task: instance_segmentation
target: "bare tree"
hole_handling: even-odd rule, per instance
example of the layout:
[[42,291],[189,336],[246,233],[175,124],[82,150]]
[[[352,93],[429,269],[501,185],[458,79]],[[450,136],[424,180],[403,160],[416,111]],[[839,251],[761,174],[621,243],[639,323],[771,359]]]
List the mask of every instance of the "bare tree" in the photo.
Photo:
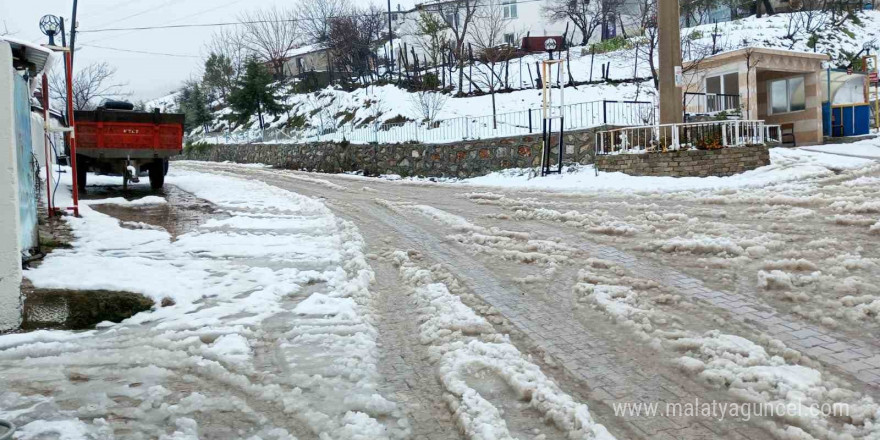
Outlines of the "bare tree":
[[640,21],[639,26],[643,33],[634,46],[637,59],[647,60],[655,88],[659,87],[659,80],[657,67],[655,59],[655,55],[657,51],[658,39],[658,28],[656,20],[657,14],[657,0],[640,0],[639,4],[638,15]]
[[751,71],[756,68],[760,61],[755,55],[753,47],[747,47],[744,52],[744,57],[747,69],[746,76],[746,89],[747,97],[746,99],[748,107],[746,109],[746,120],[751,119],[753,116],[757,118],[757,115],[752,115],[750,114],[751,104],[751,91],[752,87],[751,80]]
[[284,66],[289,54],[296,48],[300,35],[299,22],[296,18],[294,12],[276,7],[261,9],[245,13],[239,17],[244,26],[243,41],[250,51],[257,55],[260,59],[271,66],[276,80],[284,77]]
[[435,122],[438,115],[445,105],[449,96],[439,92],[427,90],[423,90],[411,95],[410,99],[413,109],[422,117],[424,121],[431,125]]
[[298,15],[304,35],[310,42],[319,44],[324,43],[329,39],[330,29],[331,22],[333,18],[340,18],[346,15],[351,15],[352,7],[349,0],[306,0],[301,2],[297,5]]
[[[334,18],[341,18],[351,13],[352,7],[349,0],[306,0],[298,3],[298,17],[305,36],[311,43],[321,45],[326,45],[330,38],[330,29],[331,23]],[[332,81],[332,73],[331,50],[326,50],[326,62],[330,81]]]
[[[74,110],[90,110],[95,108],[101,99],[114,99],[127,97],[132,94],[124,89],[128,84],[117,82],[114,78],[117,69],[105,62],[95,62],[86,66],[75,73],[72,85]],[[63,74],[54,71],[50,78],[51,88],[51,97],[54,101],[62,103],[67,100],[66,87],[66,82]],[[63,103],[59,107],[63,107]]]
[[213,34],[203,50],[203,56],[207,59],[213,54],[222,56],[229,60],[234,70],[234,77],[229,79],[234,82],[244,70],[244,67],[249,57],[253,55],[245,40],[245,29],[237,26],[231,27],[221,27],[218,31]]
[[504,16],[500,0],[484,0],[488,2],[481,8],[480,13],[475,19],[470,30],[471,39],[478,52],[477,58],[481,64],[471,79],[479,87],[486,90],[490,93],[492,101],[493,128],[497,128],[497,119],[495,93],[503,83],[503,75],[504,61],[513,55],[511,47],[505,45],[504,37],[508,30],[509,21]]
[[445,22],[449,31],[452,36],[453,49],[453,53],[456,58],[459,71],[458,87],[459,93],[462,93],[464,73],[464,66],[466,58],[465,42],[468,37],[470,26],[475,17],[478,5],[476,0],[454,0],[436,4],[436,11]]
[[327,43],[328,50],[332,55],[333,60],[339,71],[352,75],[362,80],[371,70],[372,55],[370,30],[364,28],[358,17],[338,17],[331,20],[329,39]]
[[371,2],[368,7],[360,8],[356,13],[360,30],[371,42],[379,41],[382,37],[387,27],[387,12],[375,4]]
[[546,5],[542,7],[544,15],[547,19],[553,22],[562,22],[569,21],[573,23],[581,33],[581,45],[587,45],[596,29],[602,24],[603,20],[601,12],[600,0],[549,0]]

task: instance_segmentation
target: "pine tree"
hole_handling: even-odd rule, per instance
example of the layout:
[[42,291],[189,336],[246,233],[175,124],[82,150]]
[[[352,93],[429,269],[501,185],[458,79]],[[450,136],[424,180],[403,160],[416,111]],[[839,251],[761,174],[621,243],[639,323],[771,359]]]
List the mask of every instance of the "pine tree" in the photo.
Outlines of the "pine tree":
[[223,55],[211,53],[205,63],[204,73],[202,82],[205,88],[211,93],[217,95],[224,100],[227,100],[229,92],[232,86],[235,70],[229,58]]
[[178,102],[180,109],[186,116],[185,122],[187,131],[197,127],[202,127],[207,132],[207,126],[214,120],[208,106],[208,101],[202,87],[199,83],[193,82],[185,86],[182,92]]
[[277,102],[269,86],[273,81],[272,75],[266,67],[255,59],[247,61],[244,74],[236,83],[229,97],[229,103],[234,112],[234,121],[240,124],[246,123],[254,114],[258,115],[260,129],[264,127],[263,113],[274,115],[284,111],[284,106]]

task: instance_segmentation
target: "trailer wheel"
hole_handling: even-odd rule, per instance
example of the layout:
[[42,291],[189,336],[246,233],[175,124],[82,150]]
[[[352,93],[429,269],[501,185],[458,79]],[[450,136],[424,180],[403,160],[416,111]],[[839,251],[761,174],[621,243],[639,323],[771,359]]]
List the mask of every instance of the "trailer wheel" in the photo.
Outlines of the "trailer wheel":
[[88,167],[88,159],[84,156],[78,154],[76,158],[77,170],[77,174],[76,172],[78,190],[83,192],[86,190]]
[[157,190],[162,189],[164,184],[165,170],[165,165],[164,160],[156,160],[150,164],[149,171],[149,176],[150,184],[152,189]]

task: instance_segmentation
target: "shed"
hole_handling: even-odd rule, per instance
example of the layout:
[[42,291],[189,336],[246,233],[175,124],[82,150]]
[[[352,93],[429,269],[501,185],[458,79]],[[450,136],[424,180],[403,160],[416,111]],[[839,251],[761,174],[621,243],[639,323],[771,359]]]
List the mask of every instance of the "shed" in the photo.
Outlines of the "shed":
[[821,106],[820,75],[823,70],[822,63],[830,58],[826,54],[822,54],[752,47],[748,47],[719,54],[685,64],[684,105],[686,113],[736,113],[746,119],[764,120],[767,124],[777,124],[783,127],[783,133],[788,134],[797,145],[819,144],[823,139],[823,122]]
[[865,135],[870,133],[871,111],[868,93],[868,75],[862,72],[854,72],[850,70],[827,69],[820,74],[820,85],[824,99],[822,108],[824,125],[823,134],[831,137]]

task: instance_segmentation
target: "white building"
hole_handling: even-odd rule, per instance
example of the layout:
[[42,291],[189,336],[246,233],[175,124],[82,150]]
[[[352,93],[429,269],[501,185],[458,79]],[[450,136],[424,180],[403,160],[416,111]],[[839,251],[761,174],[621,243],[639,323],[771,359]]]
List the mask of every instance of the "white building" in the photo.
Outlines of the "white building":
[[[506,22],[502,41],[510,46],[519,47],[524,36],[563,36],[568,28],[567,40],[578,46],[582,40],[582,31],[570,20],[549,20],[544,8],[554,0],[488,0],[484,1],[470,0],[470,4],[477,4],[476,16],[486,15],[480,11],[490,7],[499,7]],[[437,14],[448,24],[454,26],[464,17],[464,0],[433,0],[415,4],[411,10],[399,10],[392,13],[392,19],[402,40],[419,51],[418,36],[418,21],[421,13],[430,13]],[[608,13],[604,20],[597,20],[597,25],[590,38],[590,42],[599,41],[623,34],[632,35],[639,32],[639,9],[638,2],[634,0],[621,0],[621,5],[614,7],[614,13]]]
[[32,161],[34,147],[33,134],[41,134],[41,130],[32,130],[31,98],[36,85],[51,61],[51,52],[33,44],[0,36],[0,243],[4,244],[0,252],[0,331],[18,327],[21,319],[20,287],[22,276],[22,258],[36,244],[37,213],[34,170]]

